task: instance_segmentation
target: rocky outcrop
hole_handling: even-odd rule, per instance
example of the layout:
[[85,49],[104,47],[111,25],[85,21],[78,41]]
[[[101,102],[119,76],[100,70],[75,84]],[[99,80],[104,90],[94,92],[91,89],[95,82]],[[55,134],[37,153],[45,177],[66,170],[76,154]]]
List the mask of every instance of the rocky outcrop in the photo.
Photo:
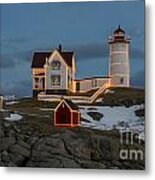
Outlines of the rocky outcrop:
[[0,123],[0,152],[1,158],[0,165],[10,167],[42,167],[65,168],[89,168],[112,169],[144,169],[144,161],[123,161],[119,159],[119,154],[120,146],[118,132],[116,131],[106,132],[98,130],[93,130],[81,127],[77,128],[54,128],[53,126],[51,131],[43,134],[42,135],[41,130],[37,129],[37,134],[36,130],[32,124],[28,119],[26,120],[15,122],[9,122],[1,118]]

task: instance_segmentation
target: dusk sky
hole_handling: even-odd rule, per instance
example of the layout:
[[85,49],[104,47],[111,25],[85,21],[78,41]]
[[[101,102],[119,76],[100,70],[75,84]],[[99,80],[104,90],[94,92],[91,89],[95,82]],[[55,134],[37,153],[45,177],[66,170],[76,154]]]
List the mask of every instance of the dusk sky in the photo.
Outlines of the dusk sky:
[[131,85],[144,87],[144,1],[127,1],[123,2],[119,1],[111,2],[100,2],[60,3],[44,3],[38,4],[34,3],[30,4],[1,4],[1,83],[1,90],[3,94],[14,94],[18,96],[24,96],[31,95],[32,86],[31,81],[31,64],[33,53],[36,51],[51,51],[61,43],[64,50],[74,51],[76,56],[76,62],[78,71],[77,74],[77,78],[81,78],[101,75],[103,76],[108,74],[109,58],[109,53],[108,38],[118,26],[119,24],[131,38],[130,51]]

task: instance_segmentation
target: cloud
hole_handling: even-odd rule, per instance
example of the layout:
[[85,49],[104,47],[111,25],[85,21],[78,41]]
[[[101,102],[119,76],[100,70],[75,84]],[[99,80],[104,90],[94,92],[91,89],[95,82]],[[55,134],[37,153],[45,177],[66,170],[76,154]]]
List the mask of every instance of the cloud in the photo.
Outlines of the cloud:
[[33,51],[31,50],[27,50],[29,51],[19,51],[17,54],[16,52],[8,54],[1,54],[1,60],[0,65],[1,63],[1,68],[13,68],[17,65],[21,65],[25,62],[31,62],[33,54]]
[[23,51],[16,53],[15,54],[16,58],[20,61],[22,61],[22,60],[26,62],[30,62],[32,58],[33,54],[33,50],[26,50],[28,51]]
[[[109,58],[109,47],[108,43],[88,43],[90,44],[73,45],[68,48],[68,49],[72,49],[74,50],[76,55],[77,55],[78,60],[83,59],[87,60],[97,58]],[[143,50],[133,47],[134,48],[130,47],[132,48],[130,52],[130,58],[133,59],[142,59],[144,60],[145,55]]]
[[0,62],[1,68],[13,68],[15,66],[15,62],[12,56],[10,55],[11,56],[7,55],[1,55],[1,61]]
[[7,95],[15,95],[17,97],[28,96],[32,94],[32,90],[31,86],[32,82],[31,84],[31,79],[26,79],[24,80],[11,83],[8,84],[10,85],[2,84],[1,93]]
[[19,37],[7,38],[2,38],[1,41],[2,45],[8,45],[12,44],[17,45],[25,43],[31,42],[31,38],[29,37],[25,37],[21,36],[23,37]]
[[74,44],[68,47],[68,49],[72,49],[75,53],[77,57],[79,60],[82,59],[89,60],[87,59],[100,58],[108,57],[108,44],[101,43],[97,43],[93,42],[95,43],[79,44]]
[[144,36],[144,30],[143,29],[135,28],[137,27],[130,29],[127,33],[131,36],[129,37],[136,38],[143,38]]
[[141,50],[136,48],[133,48],[130,53],[131,55],[130,54],[132,60],[133,59],[140,59],[144,60],[145,59],[145,55],[144,51]]
[[143,70],[145,69],[141,70],[134,74],[131,78],[131,83],[133,86],[137,86],[144,87],[145,85],[145,70]]

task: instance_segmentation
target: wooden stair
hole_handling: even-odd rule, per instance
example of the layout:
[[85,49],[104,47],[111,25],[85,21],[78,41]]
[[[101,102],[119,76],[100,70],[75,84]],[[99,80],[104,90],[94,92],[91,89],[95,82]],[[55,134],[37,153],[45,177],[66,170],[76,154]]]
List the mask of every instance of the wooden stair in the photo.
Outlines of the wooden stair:
[[110,82],[106,83],[93,94],[90,99],[90,103],[96,102],[95,101],[98,97],[98,96],[104,92],[108,87],[110,87],[109,83]]

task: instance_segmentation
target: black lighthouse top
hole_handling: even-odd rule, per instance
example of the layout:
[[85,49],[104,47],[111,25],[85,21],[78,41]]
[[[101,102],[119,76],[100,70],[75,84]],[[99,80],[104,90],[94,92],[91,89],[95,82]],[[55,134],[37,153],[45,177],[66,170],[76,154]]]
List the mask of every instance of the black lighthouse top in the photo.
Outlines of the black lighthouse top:
[[109,41],[107,42],[111,43],[109,44],[119,42],[130,43],[130,39],[126,34],[124,30],[120,27],[120,24],[114,32],[113,35],[109,37]]
[[125,31],[122,29],[121,28],[119,24],[118,28],[114,31],[114,34],[124,34],[125,36]]

